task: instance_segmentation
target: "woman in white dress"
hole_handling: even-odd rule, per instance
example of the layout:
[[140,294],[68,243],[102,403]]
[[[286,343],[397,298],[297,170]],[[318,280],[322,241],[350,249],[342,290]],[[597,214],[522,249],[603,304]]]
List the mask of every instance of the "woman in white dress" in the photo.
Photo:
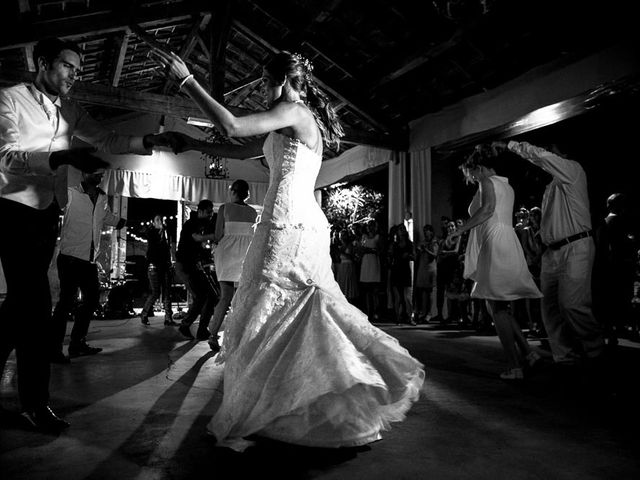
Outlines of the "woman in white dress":
[[220,358],[225,359],[223,402],[207,428],[220,445],[242,450],[250,444],[243,438],[253,434],[294,444],[319,447],[346,447],[363,445],[381,438],[380,433],[394,421],[400,421],[418,396],[424,380],[423,366],[392,337],[371,325],[365,315],[346,300],[333,276],[329,245],[329,225],[314,195],[314,186],[322,161],[323,142],[338,143],[342,130],[331,106],[312,80],[310,62],[299,55],[283,52],[274,56],[263,72],[263,93],[270,108],[266,111],[237,118],[212,98],[193,78],[182,60],[177,55],[158,52],[161,62],[205,113],[230,137],[269,135],[247,146],[209,145],[191,140],[186,147],[233,158],[250,158],[264,154],[270,168],[270,183],[264,202],[264,208],[245,261],[239,285],[226,320],[225,334]]
[[535,284],[527,265],[521,244],[512,226],[514,193],[506,178],[496,175],[495,168],[496,154],[488,147],[479,145],[461,167],[467,181],[477,183],[479,187],[469,207],[470,218],[449,237],[454,238],[469,230],[470,234],[465,254],[464,277],[475,281],[470,297],[486,300],[488,309],[493,318],[496,329],[507,358],[507,370],[500,375],[504,380],[519,380],[523,378],[522,357],[531,365],[540,359],[539,353],[532,350],[515,319],[509,309],[509,302],[523,298],[540,298],[542,294]]
[[218,333],[232,300],[236,286],[240,278],[243,263],[253,235],[253,229],[257,214],[254,208],[245,203],[249,196],[249,185],[245,180],[239,179],[233,182],[229,190],[230,202],[221,205],[217,214],[214,241],[217,245],[214,255],[214,260],[217,278],[220,284],[221,293],[219,301],[216,305],[209,329],[211,333],[209,344],[212,351],[219,351]]
[[360,273],[360,283],[362,287],[364,298],[365,309],[370,321],[378,321],[379,299],[379,287],[381,280],[381,264],[380,260],[381,242],[377,223],[374,219],[367,223],[365,232],[362,237],[361,245],[360,249],[362,254]]

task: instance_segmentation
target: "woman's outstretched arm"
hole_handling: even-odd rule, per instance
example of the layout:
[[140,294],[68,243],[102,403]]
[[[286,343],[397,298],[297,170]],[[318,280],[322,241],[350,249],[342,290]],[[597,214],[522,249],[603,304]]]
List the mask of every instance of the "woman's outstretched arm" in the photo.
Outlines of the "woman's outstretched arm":
[[169,69],[170,75],[180,83],[182,91],[186,91],[207,117],[212,121],[229,137],[242,137],[259,135],[293,126],[304,120],[307,113],[303,107],[294,103],[286,102],[279,103],[269,110],[262,112],[254,113],[244,116],[235,116],[223,105],[211,97],[207,91],[197,82],[182,59],[173,52],[169,53],[156,49],[152,52],[162,66]]

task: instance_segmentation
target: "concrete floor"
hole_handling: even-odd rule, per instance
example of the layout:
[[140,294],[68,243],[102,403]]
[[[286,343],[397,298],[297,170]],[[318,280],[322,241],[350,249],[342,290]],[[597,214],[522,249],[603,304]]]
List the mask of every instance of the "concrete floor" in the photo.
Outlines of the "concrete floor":
[[[633,388],[637,384],[640,353],[639,344],[624,341],[610,357],[613,366],[604,389],[585,381],[580,372],[566,371],[550,365],[540,368],[521,384],[508,384],[497,378],[504,362],[496,336],[426,325],[414,327],[380,324],[427,366],[427,379],[421,400],[411,409],[406,420],[384,433],[383,440],[359,449],[332,450],[308,449],[263,440],[242,454],[214,447],[212,439],[205,434],[205,427],[221,399],[221,368],[215,365],[206,342],[185,341],[173,327],[163,327],[162,316],[155,316],[148,327],[142,327],[138,318],[93,321],[88,343],[105,348],[99,355],[74,359],[71,365],[52,365],[51,406],[72,425],[58,437],[24,430],[16,414],[3,414],[0,438],[0,479],[188,479],[205,474],[206,478],[355,479],[640,479],[639,397]],[[15,359],[12,355],[2,380],[0,400],[7,411],[18,412],[15,388]]]

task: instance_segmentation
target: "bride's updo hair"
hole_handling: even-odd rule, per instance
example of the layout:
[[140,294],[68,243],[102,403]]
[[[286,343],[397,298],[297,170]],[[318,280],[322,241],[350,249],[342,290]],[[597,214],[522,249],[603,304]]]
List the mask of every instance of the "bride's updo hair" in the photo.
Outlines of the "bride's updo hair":
[[340,138],[345,135],[336,113],[328,98],[317,86],[312,77],[313,66],[309,60],[297,53],[291,53],[287,51],[281,51],[265,66],[266,71],[275,79],[287,78],[292,89],[299,93],[313,114],[326,144],[338,147]]
[[473,179],[471,173],[471,171],[483,166],[495,170],[498,163],[498,155],[494,148],[487,144],[479,144],[475,146],[473,151],[459,167],[462,171],[468,184],[469,183],[473,183]]

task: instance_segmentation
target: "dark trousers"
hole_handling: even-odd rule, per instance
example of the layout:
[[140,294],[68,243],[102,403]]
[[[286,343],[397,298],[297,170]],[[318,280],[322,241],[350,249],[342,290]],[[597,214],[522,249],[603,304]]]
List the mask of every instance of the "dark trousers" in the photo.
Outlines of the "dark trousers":
[[147,272],[150,290],[151,290],[150,294],[146,299],[145,303],[142,310],[142,315],[147,316],[152,309],[157,299],[162,295],[164,309],[166,314],[171,314],[172,310],[171,304],[170,291],[172,280],[172,273],[170,268],[157,268],[155,265],[151,264],[148,268]]
[[176,266],[176,271],[185,285],[186,289],[190,292],[193,298],[193,302],[181,323],[187,325],[193,324],[200,314],[199,331],[204,331],[208,326],[214,311],[215,306],[218,300],[213,292],[208,280],[203,272],[194,267],[190,268],[177,261]]
[[46,406],[49,400],[49,385],[50,367],[47,347],[49,328],[51,317],[51,300],[48,276],[48,272],[56,241],[59,210],[55,203],[45,210],[37,210],[7,199],[0,199],[0,216],[3,226],[0,236],[0,256],[7,285],[7,295],[0,308],[0,367],[2,371],[13,348],[16,350],[18,391],[22,407],[27,410]]
[[[78,344],[84,341],[89,329],[90,322],[99,303],[99,282],[97,264],[68,255],[59,254],[57,260],[58,275],[60,282],[60,293],[59,300],[54,311],[52,326],[52,339],[53,343],[51,347],[53,352],[61,352],[66,331],[68,317],[74,313],[74,322],[70,339],[70,344]],[[78,290],[81,294],[81,301],[75,309]]]

